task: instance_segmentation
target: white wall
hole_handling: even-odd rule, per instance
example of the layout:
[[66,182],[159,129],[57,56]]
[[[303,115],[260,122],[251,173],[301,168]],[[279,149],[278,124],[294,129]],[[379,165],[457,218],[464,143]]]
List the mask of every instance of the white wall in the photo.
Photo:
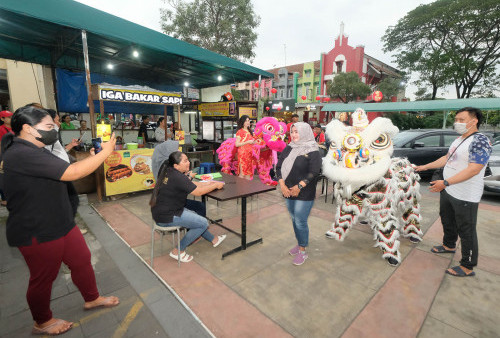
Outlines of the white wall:
[[222,86],[213,87],[205,88],[201,89],[201,101],[204,102],[216,102],[220,101],[221,96],[227,92],[231,92],[231,88],[230,85],[224,85]]
[[42,104],[43,107],[55,109],[56,107],[53,92],[52,75],[49,67],[45,67],[38,64],[27,63],[19,61],[5,60],[6,64],[8,84],[12,109],[14,110],[27,104],[35,102]]

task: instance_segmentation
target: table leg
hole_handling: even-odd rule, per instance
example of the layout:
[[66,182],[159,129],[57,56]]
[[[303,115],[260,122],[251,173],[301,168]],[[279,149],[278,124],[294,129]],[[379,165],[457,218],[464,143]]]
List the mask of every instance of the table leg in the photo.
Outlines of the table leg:
[[226,258],[225,257],[237,252],[244,250],[248,247],[258,243],[263,243],[263,242],[262,238],[260,238],[251,242],[247,243],[246,240],[246,197],[242,197],[241,221],[242,232],[241,235],[241,246],[240,246],[222,254],[222,259]]

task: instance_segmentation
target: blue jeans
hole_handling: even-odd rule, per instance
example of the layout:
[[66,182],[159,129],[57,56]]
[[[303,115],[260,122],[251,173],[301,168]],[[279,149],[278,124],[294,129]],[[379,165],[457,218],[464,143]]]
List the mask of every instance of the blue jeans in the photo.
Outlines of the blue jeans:
[[158,223],[159,226],[181,226],[189,230],[180,242],[180,250],[183,251],[192,243],[199,237],[201,236],[208,241],[213,242],[214,236],[207,229],[208,225],[208,221],[206,218],[199,215],[197,213],[186,208],[185,207],[181,216],[174,216],[173,221],[169,223]]
[[297,241],[299,246],[304,247],[308,247],[309,230],[307,221],[314,202],[314,200],[308,201],[298,200],[286,199],[286,204],[292,220],[293,227]]

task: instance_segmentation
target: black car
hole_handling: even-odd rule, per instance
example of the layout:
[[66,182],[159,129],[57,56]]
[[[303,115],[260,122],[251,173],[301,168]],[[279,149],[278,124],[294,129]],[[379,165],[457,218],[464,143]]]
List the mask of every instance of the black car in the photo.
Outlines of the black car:
[[[415,130],[409,130],[400,132],[393,138],[394,150],[393,157],[407,157],[412,164],[419,165],[423,165],[434,161],[446,154],[452,142],[457,139],[460,135],[452,129],[417,129]],[[434,170],[429,170],[420,174],[426,175],[431,174]]]

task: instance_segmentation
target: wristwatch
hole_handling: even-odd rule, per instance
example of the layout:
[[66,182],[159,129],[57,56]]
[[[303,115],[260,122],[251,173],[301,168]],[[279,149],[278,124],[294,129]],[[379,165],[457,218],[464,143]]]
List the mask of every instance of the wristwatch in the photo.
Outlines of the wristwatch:
[[449,182],[446,180],[443,181],[445,186],[447,187],[450,186]]
[[298,184],[299,191],[300,190],[305,187],[299,183]]

